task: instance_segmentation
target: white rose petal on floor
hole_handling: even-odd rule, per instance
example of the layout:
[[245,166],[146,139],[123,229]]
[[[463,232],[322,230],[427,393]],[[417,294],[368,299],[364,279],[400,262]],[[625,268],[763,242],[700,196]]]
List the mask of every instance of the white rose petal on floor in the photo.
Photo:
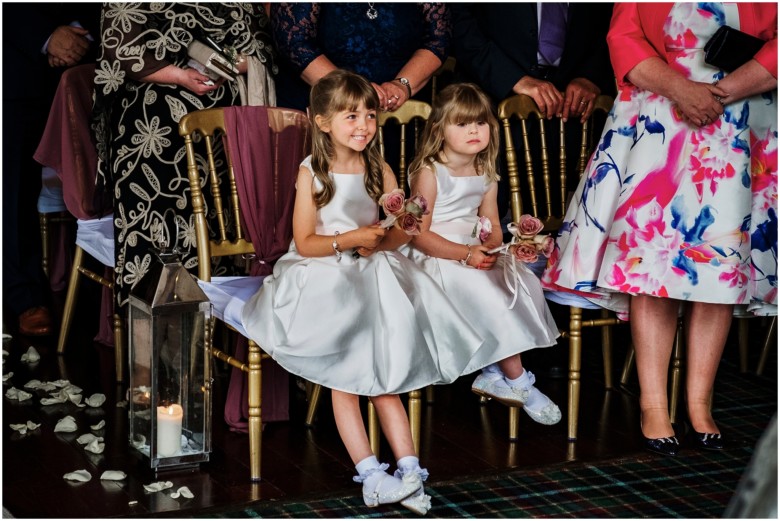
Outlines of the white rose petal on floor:
[[90,429],[93,430],[98,430],[102,429],[105,425],[106,424],[105,420],[100,420],[100,422],[99,422],[95,425],[90,426]]
[[96,408],[101,406],[106,400],[106,396],[101,393],[95,393],[85,400],[86,404],[92,407]]
[[30,431],[34,430],[40,427],[40,424],[33,423],[33,422],[28,420],[25,424],[10,424],[9,427],[13,430],[18,432],[23,435]]
[[58,421],[54,428],[54,432],[75,432],[77,429],[76,421],[73,417],[68,415]]
[[83,470],[79,470],[65,474],[63,477],[66,480],[83,482],[87,482],[91,480],[92,476],[88,471],[81,469]]
[[169,481],[162,481],[158,482],[152,483],[148,485],[144,485],[144,489],[148,492],[159,492],[173,487],[173,483]]
[[105,444],[101,442],[102,438],[95,438],[85,446],[85,450],[92,453],[97,454],[102,454],[105,448]]
[[32,394],[22,390],[16,389],[15,387],[11,387],[5,394],[6,397],[12,400],[16,400],[20,401],[20,402],[31,398]]
[[34,363],[39,361],[41,357],[37,350],[32,346],[30,346],[25,354],[22,355],[21,360],[23,362],[30,363]]
[[188,487],[184,486],[178,489],[177,491],[170,494],[170,497],[177,500],[180,496],[186,498],[190,499],[194,498],[194,494],[190,491]]
[[126,473],[122,471],[107,470],[100,476],[100,480],[118,481],[123,480],[127,477]]

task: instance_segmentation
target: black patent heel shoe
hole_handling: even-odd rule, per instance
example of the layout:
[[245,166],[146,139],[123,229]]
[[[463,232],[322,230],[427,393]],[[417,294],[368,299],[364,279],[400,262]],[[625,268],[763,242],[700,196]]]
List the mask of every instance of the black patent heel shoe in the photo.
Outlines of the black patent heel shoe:
[[690,435],[690,439],[694,447],[709,450],[724,450],[724,444],[722,436],[720,433],[700,433],[692,429]]
[[676,436],[657,438],[648,438],[643,436],[645,449],[652,452],[667,456],[676,456],[680,448],[679,442]]

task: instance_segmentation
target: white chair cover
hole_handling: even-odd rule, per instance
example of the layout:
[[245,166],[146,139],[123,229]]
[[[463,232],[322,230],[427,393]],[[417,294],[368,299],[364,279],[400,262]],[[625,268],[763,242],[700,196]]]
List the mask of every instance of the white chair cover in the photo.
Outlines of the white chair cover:
[[261,276],[232,276],[230,277],[213,277],[210,282],[198,281],[200,287],[212,302],[214,315],[219,319],[231,326],[243,336],[248,338],[241,319],[242,310],[247,301],[259,290],[265,277]]
[[113,214],[110,214],[98,219],[83,220],[77,219],[77,233],[76,244],[82,248],[88,254],[97,259],[106,266],[110,267],[114,267],[114,239]]

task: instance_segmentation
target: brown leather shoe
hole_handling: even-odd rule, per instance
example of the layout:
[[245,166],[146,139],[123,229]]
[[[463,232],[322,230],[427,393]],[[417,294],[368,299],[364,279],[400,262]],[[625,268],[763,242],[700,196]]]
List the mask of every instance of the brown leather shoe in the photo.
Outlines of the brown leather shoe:
[[47,308],[42,306],[38,306],[29,309],[21,314],[19,318],[19,334],[26,336],[43,336],[50,335],[52,331],[50,314]]

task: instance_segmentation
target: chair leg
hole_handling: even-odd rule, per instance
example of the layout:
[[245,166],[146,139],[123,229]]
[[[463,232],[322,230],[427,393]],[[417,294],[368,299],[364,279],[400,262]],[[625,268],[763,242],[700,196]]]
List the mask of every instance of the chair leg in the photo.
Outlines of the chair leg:
[[422,390],[416,390],[409,392],[408,411],[411,434],[416,454],[419,456],[420,450],[421,422],[422,402],[421,398],[422,396]]
[[582,308],[570,307],[569,342],[570,351],[569,370],[569,385],[568,383],[569,396],[568,415],[569,413],[568,430],[568,439],[574,442],[577,438],[580,389],[582,333],[581,329],[582,319]]
[[125,348],[125,330],[123,317],[118,314],[114,314],[114,332],[115,354],[115,358],[116,382],[122,382],[124,376],[125,356],[127,355],[127,351]]
[[250,339],[248,345],[248,422],[250,457],[250,472],[252,481],[260,481],[261,477],[261,458],[262,436],[261,405],[262,372],[261,363],[261,352],[259,346]]
[[684,340],[683,325],[682,319],[678,319],[678,322],[673,349],[672,358],[671,394],[669,402],[670,411],[669,409],[670,420],[673,424],[677,422],[677,417],[681,384],[682,368],[682,353]]
[[776,342],[772,342],[772,339],[775,338],[777,331],[777,316],[771,318],[771,322],[766,335],[756,372],[757,375],[762,375],[765,368],[770,348],[772,345],[776,345]]
[[627,385],[632,370],[634,365],[635,359],[635,350],[632,342],[631,343],[626,354],[626,357],[623,368],[620,381],[623,386]]
[[308,427],[312,427],[314,422],[314,418],[317,410],[321,394],[321,385],[317,384],[311,384],[311,388],[310,392],[308,409],[305,421],[305,425]]
[[426,404],[433,404],[434,402],[435,395],[434,394],[434,385],[430,385],[426,387]]
[[368,432],[370,447],[375,456],[379,457],[380,443],[380,429],[378,416],[371,400],[369,398],[368,405]]
[[[604,373],[605,389],[613,389],[612,368],[612,326],[601,326],[602,340],[602,352]],[[605,309],[601,309],[601,316],[604,320],[609,318],[609,311]]]
[[749,336],[748,319],[744,318],[737,318],[738,328],[739,359],[739,369],[741,374],[746,374],[748,371],[748,346]]
[[509,407],[509,441],[515,441],[519,439],[519,416],[520,407]]
[[84,253],[81,247],[76,246],[66,296],[57,348],[57,354],[64,354],[65,344],[71,324],[80,282],[80,272],[79,270],[82,266],[83,257]]
[[42,251],[42,268],[46,276],[48,277],[50,273],[49,266],[49,238],[48,234],[49,228],[49,223],[48,214],[44,213],[39,213],[39,221]]

